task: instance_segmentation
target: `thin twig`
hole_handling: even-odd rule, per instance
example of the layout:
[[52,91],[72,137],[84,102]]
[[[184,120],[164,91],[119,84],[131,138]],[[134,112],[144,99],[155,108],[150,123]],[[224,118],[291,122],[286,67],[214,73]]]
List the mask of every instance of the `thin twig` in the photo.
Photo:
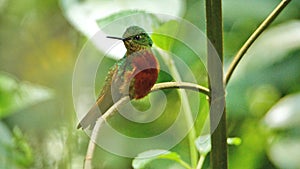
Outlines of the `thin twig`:
[[244,44],[238,52],[234,58],[234,59],[231,64],[226,75],[225,82],[226,86],[227,85],[235,69],[242,58],[247,51],[254,42],[259,36],[274,20],[288,4],[291,0],[282,0],[278,5],[270,14],[255,31]]
[[[97,121],[95,126],[92,131],[91,136],[88,147],[83,168],[86,169],[91,169],[92,167],[92,161],[94,153],[95,148],[95,144],[100,128],[103,123],[103,121],[106,122],[108,117],[112,115],[113,113],[120,105],[129,101],[129,97],[123,97],[107,110]],[[180,88],[187,89],[200,92],[209,96],[209,89],[206,88],[202,86],[196,84],[184,82],[165,82],[163,83],[159,83],[154,85],[151,91],[152,92],[164,89]]]
[[151,90],[151,92],[157,91],[158,90],[167,89],[178,88],[187,89],[200,92],[208,96],[210,96],[210,94],[209,89],[204,87],[197,84],[185,82],[165,82],[161,83],[155,84]]

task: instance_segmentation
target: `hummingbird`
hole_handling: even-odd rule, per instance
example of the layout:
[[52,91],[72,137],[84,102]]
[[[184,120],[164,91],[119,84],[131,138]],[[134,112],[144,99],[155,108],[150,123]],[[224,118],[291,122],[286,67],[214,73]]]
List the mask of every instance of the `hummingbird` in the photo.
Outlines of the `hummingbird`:
[[157,59],[151,49],[153,43],[150,37],[143,28],[136,26],[131,26],[127,28],[122,37],[117,37],[107,36],[107,38],[122,40],[127,50],[123,58],[119,60],[111,67],[109,72],[106,77],[105,83],[96,102],[87,113],[80,122],[77,127],[79,130],[80,128],[84,129],[88,128],[93,129],[99,117],[109,109],[113,104],[124,96],[128,96],[132,99],[140,99],[144,97],[148,94],[155,83],[158,77],[159,69],[159,64]]

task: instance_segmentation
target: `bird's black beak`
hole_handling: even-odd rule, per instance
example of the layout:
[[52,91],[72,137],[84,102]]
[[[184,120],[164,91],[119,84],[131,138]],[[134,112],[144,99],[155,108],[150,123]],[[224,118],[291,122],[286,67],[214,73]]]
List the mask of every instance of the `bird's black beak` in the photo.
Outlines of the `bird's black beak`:
[[124,39],[119,37],[107,36],[107,38],[113,39],[122,40],[123,42]]

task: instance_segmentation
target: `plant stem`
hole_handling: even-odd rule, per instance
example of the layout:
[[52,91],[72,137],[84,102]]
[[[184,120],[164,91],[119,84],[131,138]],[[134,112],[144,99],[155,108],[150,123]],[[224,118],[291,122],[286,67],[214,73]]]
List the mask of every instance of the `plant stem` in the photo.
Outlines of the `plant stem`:
[[[210,103],[210,121],[211,143],[212,147],[211,152],[211,156],[210,160],[212,169],[227,169],[228,165],[227,156],[227,145],[226,141],[227,135],[226,130],[226,120],[225,97],[225,93],[223,81],[223,36],[222,13],[222,5],[221,0],[206,0],[206,27],[208,40],[207,55],[208,55],[207,60],[208,64],[207,65],[209,77],[209,87],[211,92]],[[210,45],[210,43],[212,44],[217,53],[217,55]]]
[[196,169],[201,169],[203,165],[204,161],[206,157],[206,155],[202,154],[200,154],[200,156]]
[[185,168],[188,169],[193,169],[189,166],[190,165],[185,162],[186,161],[181,160],[176,161]]
[[226,75],[225,82],[227,85],[235,69],[242,58],[250,47],[254,42],[261,34],[274,20],[288,4],[291,0],[282,0],[277,6],[270,14],[261,24],[249,38],[244,44],[241,48],[237,53],[234,58],[230,66]]
[[[194,123],[190,106],[189,101],[187,96],[186,91],[182,90],[178,90],[179,94],[181,97],[183,107],[183,111],[185,116],[185,118],[187,125],[188,128],[192,127],[191,128],[188,134],[189,145],[191,164],[192,168],[195,168],[197,164],[198,156],[198,152],[195,145],[194,141],[196,140],[196,132],[194,127]],[[159,50],[157,51],[161,54],[162,58],[170,70],[171,74],[175,80],[176,82],[173,84],[178,83],[182,83],[181,81],[181,77],[176,67],[173,62],[173,59],[167,54]],[[194,85],[193,89],[195,87]],[[199,88],[196,89],[199,90]]]

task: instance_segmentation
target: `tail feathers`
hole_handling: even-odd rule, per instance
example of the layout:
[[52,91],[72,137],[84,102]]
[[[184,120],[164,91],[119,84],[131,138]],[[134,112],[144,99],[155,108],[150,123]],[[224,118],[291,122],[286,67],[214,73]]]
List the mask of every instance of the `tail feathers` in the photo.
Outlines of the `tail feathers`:
[[89,127],[89,129],[93,129],[96,123],[96,122],[101,115],[101,114],[98,108],[94,109],[92,108],[84,117],[77,126],[77,129],[81,129],[79,128],[85,129]]
[[[77,127],[77,129],[81,129],[80,128],[84,129],[88,128],[92,130],[94,127],[98,119],[102,114],[106,112],[109,107],[113,104],[113,102],[110,90],[110,86],[106,86],[104,89],[105,92],[98,98],[96,102],[93,106],[80,122]],[[109,89],[106,89],[107,88]],[[107,92],[108,91],[110,92]]]

